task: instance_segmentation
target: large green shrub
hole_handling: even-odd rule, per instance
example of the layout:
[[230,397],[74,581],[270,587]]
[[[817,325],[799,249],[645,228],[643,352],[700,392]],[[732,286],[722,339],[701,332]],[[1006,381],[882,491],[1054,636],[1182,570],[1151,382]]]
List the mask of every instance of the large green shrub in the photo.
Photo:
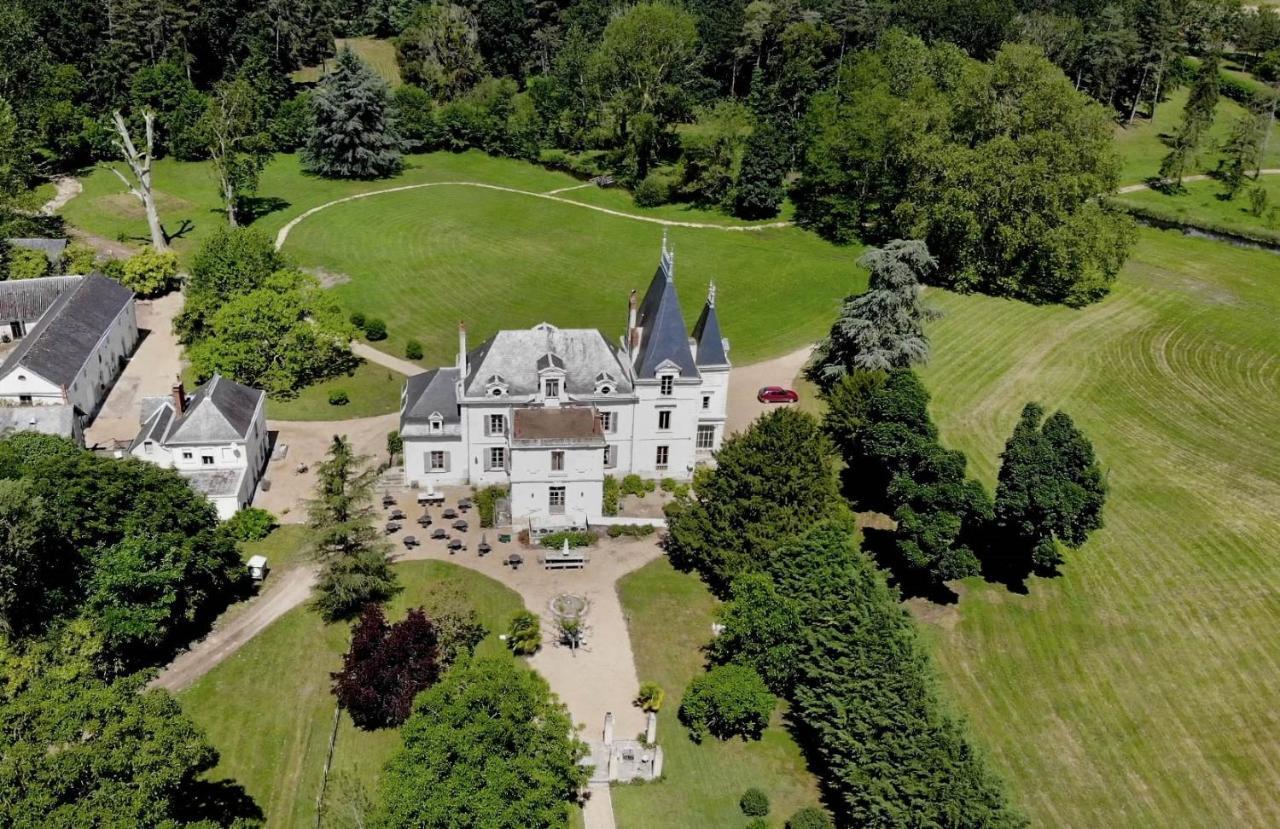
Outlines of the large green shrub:
[[605,516],[613,516],[618,514],[620,498],[621,498],[621,487],[616,477],[609,475],[603,479],[602,511]]
[[43,277],[49,274],[50,264],[44,253],[40,251],[15,246],[11,248],[8,258],[8,265],[7,278],[14,280],[30,279]]
[[689,728],[691,738],[698,742],[708,733],[721,739],[739,735],[752,739],[758,739],[766,726],[777,700],[754,669],[744,665],[730,664],[715,667],[705,674],[694,678],[686,690],[679,711],[680,720]]
[[273,514],[264,509],[253,507],[247,507],[239,511],[224,523],[224,529],[239,541],[254,541],[264,539],[279,525]]
[[636,205],[642,207],[653,207],[668,203],[671,199],[671,184],[665,177],[652,172],[636,185],[633,190],[633,199]]
[[740,808],[744,815],[751,817],[763,817],[769,814],[770,804],[767,795],[759,788],[751,787],[744,792],[739,801]]
[[177,285],[178,260],[177,255],[171,252],[161,252],[147,246],[123,263],[121,282],[141,297],[154,297],[167,293]]
[[480,524],[481,528],[491,528],[495,526],[497,502],[508,494],[506,488],[499,485],[490,485],[477,490],[473,497],[473,502],[479,515]]
[[366,318],[363,329],[366,339],[372,342],[384,340],[387,338],[387,327],[385,321],[379,318]]

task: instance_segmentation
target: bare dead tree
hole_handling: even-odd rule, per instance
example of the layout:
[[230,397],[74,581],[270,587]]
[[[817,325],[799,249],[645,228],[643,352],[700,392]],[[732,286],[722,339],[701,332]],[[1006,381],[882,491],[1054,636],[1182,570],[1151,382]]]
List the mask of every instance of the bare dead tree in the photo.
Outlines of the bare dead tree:
[[109,167],[132,194],[142,203],[147,219],[153,248],[159,251],[169,251],[167,238],[160,221],[152,189],[152,171],[154,136],[154,112],[145,109],[142,114],[145,126],[145,152],[138,151],[130,135],[128,127],[119,110],[113,112],[113,121],[117,134],[112,141],[122,154],[137,183],[132,183],[117,168]]

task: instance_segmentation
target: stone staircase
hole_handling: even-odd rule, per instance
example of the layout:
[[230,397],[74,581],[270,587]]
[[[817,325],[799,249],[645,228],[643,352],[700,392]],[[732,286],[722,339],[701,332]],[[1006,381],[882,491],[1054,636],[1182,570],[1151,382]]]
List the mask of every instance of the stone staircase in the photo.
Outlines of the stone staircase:
[[405,473],[403,466],[393,466],[385,470],[380,474],[377,485],[377,491],[386,491],[399,489],[403,489],[407,483]]

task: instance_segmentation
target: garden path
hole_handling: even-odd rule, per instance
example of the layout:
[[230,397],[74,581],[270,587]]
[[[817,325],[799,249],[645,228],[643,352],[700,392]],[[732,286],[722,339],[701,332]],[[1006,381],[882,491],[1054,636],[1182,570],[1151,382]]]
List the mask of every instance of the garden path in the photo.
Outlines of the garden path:
[[[1151,189],[1153,185],[1145,182],[1121,186],[1117,191],[1118,194],[1126,194]],[[1184,176],[1182,180],[1184,183],[1208,180],[1212,176],[1205,174],[1195,174],[1197,175]],[[1259,170],[1258,175],[1275,175],[1280,174],[1280,169],[1270,168]]]
[[639,215],[574,200],[549,193],[531,191],[510,187],[471,181],[442,181],[399,186],[361,193],[333,200],[311,208],[288,222],[277,233],[275,245],[278,250],[283,247],[292,229],[304,220],[321,211],[340,204],[384,194],[434,187],[451,186],[472,187],[516,194],[563,203],[618,217],[665,226],[740,232],[754,232],[772,228],[790,227],[792,222],[784,221],[746,225],[734,225],[671,220]]
[[731,368],[726,427],[726,435],[743,430],[760,415],[783,404],[764,404],[756,399],[757,392],[762,386],[772,385],[791,386],[807,362],[814,346],[807,346],[788,354],[768,360]]
[[41,213],[47,216],[53,216],[72,199],[81,193],[83,189],[81,182],[76,177],[61,176],[54,179],[55,195],[42,206]]
[[410,361],[393,356],[362,342],[353,340],[350,345],[354,354],[370,362],[378,364],[407,376],[411,376],[422,373],[427,369]]
[[174,317],[182,308],[183,298],[181,292],[176,291],[154,300],[140,300],[136,302],[137,321],[140,330],[147,333],[113,386],[91,425],[85,431],[86,446],[109,447],[114,441],[134,439],[140,429],[140,405],[142,398],[152,396],[168,396],[174,383],[180,375],[182,366],[182,351],[173,332],[172,323]]

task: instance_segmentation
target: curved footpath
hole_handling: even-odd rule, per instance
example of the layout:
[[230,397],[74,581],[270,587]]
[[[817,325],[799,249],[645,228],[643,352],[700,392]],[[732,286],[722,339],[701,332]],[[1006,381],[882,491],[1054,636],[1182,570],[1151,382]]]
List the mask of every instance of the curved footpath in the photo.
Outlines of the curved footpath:
[[284,225],[277,234],[275,245],[278,250],[282,248],[294,227],[311,216],[330,207],[349,202],[380,195],[433,187],[450,186],[472,187],[527,196],[579,207],[617,217],[665,226],[738,232],[754,232],[767,229],[789,227],[793,223],[786,221],[747,225],[727,225],[664,219],[639,215],[574,200],[555,195],[566,188],[549,192],[539,192],[504,186],[470,181],[443,181],[404,185],[356,194],[327,202],[307,210]]
[[[1146,182],[1121,186],[1116,193],[1120,195],[1152,189],[1152,185]],[[1195,174],[1197,175],[1185,176],[1182,178],[1183,183],[1203,181],[1211,179],[1212,176],[1205,174]],[[1273,175],[1280,174],[1280,169],[1271,168],[1259,170],[1257,175]]]

